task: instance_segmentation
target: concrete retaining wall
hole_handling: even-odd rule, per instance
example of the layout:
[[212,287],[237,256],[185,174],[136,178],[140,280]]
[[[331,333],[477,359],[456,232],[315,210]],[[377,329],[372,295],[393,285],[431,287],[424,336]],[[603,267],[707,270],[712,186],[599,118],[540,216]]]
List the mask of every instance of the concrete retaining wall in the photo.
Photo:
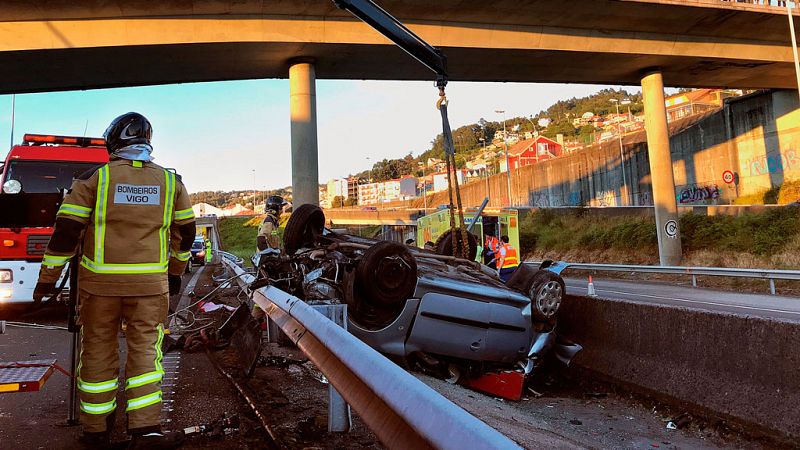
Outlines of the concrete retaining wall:
[[[689,118],[681,119],[670,124],[670,144],[676,188],[675,193],[679,205],[706,205],[729,204],[739,197],[758,193],[780,186],[786,181],[800,180],[800,113],[796,91],[769,91],[727,100],[723,108]],[[623,188],[619,142],[615,140],[575,152],[571,155],[521,168],[511,174],[512,203],[516,206],[552,207],[577,206],[617,206],[625,204],[624,198],[631,197],[633,205],[652,205],[652,193],[645,131],[624,135],[623,142],[626,184]],[[461,188],[464,206],[478,206],[487,194],[491,199],[490,206],[508,206],[508,183],[506,173],[501,173],[482,180],[469,183]],[[428,205],[432,207],[448,203],[446,191],[429,196]],[[738,183],[728,184],[722,179],[725,171],[733,172]],[[420,198],[407,203],[418,208],[425,202]]]
[[800,323],[772,320],[671,307],[571,296],[566,298],[560,313],[560,332],[584,346],[573,362],[590,370],[623,382],[629,386],[649,394],[656,392],[668,399],[694,405],[797,442],[800,435]]

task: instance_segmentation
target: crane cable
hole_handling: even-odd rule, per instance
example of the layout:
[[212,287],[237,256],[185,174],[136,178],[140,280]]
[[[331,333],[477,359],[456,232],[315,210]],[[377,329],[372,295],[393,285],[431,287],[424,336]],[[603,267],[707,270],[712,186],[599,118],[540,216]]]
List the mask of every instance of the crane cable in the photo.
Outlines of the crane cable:
[[[456,170],[455,152],[452,135],[447,112],[447,106],[448,102],[445,93],[445,89],[443,85],[439,85],[439,98],[436,105],[440,112],[442,117],[443,136],[448,185],[451,236],[453,256],[458,256],[459,248],[456,234],[460,232],[461,242],[461,256],[466,259],[470,257],[468,236],[464,226],[464,217],[459,185]],[[457,206],[458,219],[459,227],[456,227],[456,219],[455,214],[456,206]],[[455,190],[456,205],[453,200],[454,194]]]

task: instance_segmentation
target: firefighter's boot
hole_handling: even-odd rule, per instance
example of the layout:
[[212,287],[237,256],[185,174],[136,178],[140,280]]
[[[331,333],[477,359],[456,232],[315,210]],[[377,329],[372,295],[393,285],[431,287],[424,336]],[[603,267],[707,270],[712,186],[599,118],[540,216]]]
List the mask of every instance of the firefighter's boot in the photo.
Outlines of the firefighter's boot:
[[183,442],[185,438],[183,431],[165,432],[157,431],[155,432],[140,434],[134,434],[127,449],[130,450],[165,450],[178,448]]

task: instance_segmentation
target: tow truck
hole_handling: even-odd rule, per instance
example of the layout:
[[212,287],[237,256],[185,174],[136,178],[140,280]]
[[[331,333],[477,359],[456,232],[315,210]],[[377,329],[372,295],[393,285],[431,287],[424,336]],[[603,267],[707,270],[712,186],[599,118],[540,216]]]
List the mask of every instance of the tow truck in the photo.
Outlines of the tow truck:
[[62,201],[64,193],[72,185],[72,179],[109,161],[104,139],[98,138],[32,134],[25,134],[21,144],[12,146],[0,169],[0,303],[33,303],[33,291],[38,277],[41,261],[52,233],[57,211]]

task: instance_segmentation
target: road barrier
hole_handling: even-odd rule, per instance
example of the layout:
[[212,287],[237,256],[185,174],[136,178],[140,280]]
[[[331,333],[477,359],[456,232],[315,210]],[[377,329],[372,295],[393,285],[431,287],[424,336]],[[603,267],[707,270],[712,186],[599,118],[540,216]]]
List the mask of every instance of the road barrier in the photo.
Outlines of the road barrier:
[[674,405],[676,411],[699,412],[713,423],[728,421],[787,440],[795,446],[800,436],[800,389],[797,372],[800,362],[800,322],[690,309],[680,307],[569,295],[563,300],[559,316],[559,332],[583,346],[583,350],[573,359],[571,366],[579,367],[636,391]]
[[243,264],[244,260],[244,259],[238,256],[231,253],[220,250],[215,250],[215,253],[221,257],[225,259],[230,261],[237,266],[241,266]]
[[[323,373],[386,447],[394,449],[424,449],[428,448],[460,450],[465,449],[520,449],[517,444],[451,402],[368,346],[302,301],[272,286],[252,291],[252,298]],[[222,263],[237,277],[237,281],[244,289],[254,278],[227,258]]]
[[[775,280],[791,280],[796,281],[800,280],[800,270],[743,269],[739,268],[699,267],[669,266],[632,265],[614,264],[568,263],[562,263],[566,266],[564,270],[582,270],[608,272],[648,273],[682,275],[691,276],[693,287],[697,287],[697,276],[712,276],[741,278],[764,279],[769,281],[771,295],[776,295]],[[526,264],[538,266],[540,262],[527,262]]]

